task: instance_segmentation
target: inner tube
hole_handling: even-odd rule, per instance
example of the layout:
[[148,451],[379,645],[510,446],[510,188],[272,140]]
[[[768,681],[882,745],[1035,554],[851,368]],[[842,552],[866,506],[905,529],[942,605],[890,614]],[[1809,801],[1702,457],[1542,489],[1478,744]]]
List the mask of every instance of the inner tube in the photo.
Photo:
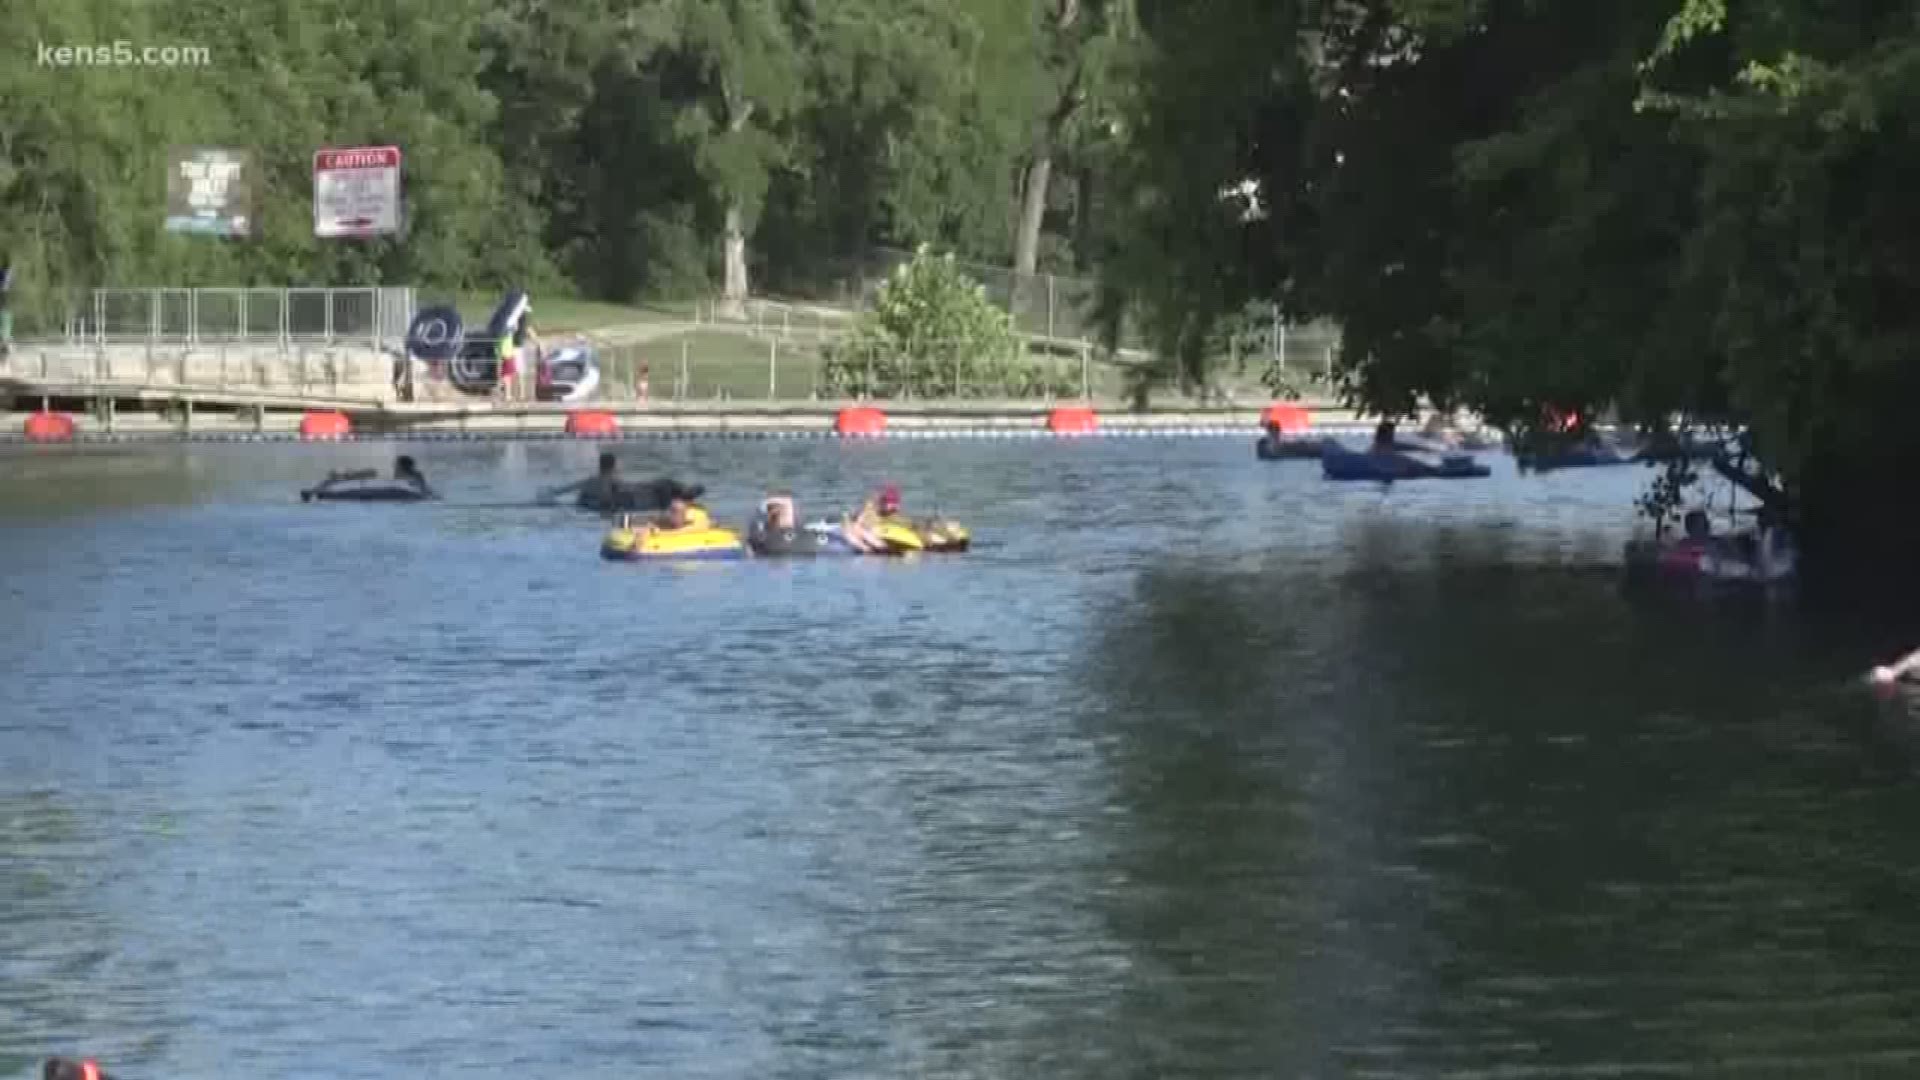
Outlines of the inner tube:
[[874,531],[892,554],[909,554],[919,552],[950,553],[966,552],[970,547],[970,534],[966,529],[954,522],[936,519],[918,521],[895,519],[883,520],[876,525]]
[[1689,435],[1669,436],[1648,441],[1634,457],[1640,462],[1664,462],[1676,460],[1701,461],[1711,460],[1722,448],[1717,442]]
[[497,350],[497,339],[464,339],[456,356],[446,364],[447,381],[456,389],[471,396],[487,396],[492,394],[500,382],[500,360]]
[[626,528],[614,528],[603,541],[601,555],[606,561],[637,561],[649,559],[734,561],[747,557],[747,549],[738,535],[729,530],[709,525],[694,525],[682,529],[645,531]]
[[1256,457],[1260,460],[1320,460],[1327,440],[1320,438],[1313,439],[1276,437],[1266,434],[1255,443]]
[[487,336],[495,341],[512,333],[529,305],[528,295],[524,290],[514,289],[507,292],[494,310],[487,323]]
[[560,349],[547,357],[536,382],[536,400],[572,403],[588,399],[598,386],[601,377],[599,366],[591,349],[583,346],[571,345]]
[[392,484],[302,490],[301,495],[302,501],[406,502],[429,501],[428,496],[409,486]]
[[1517,455],[1516,460],[1522,469],[1537,472],[1545,472],[1563,469],[1605,467],[1632,464],[1637,460],[1637,455],[1627,454],[1607,445],[1590,445],[1546,453]]
[[671,478],[660,478],[648,481],[619,482],[612,498],[604,498],[590,485],[580,491],[576,504],[582,509],[600,512],[647,512],[665,510],[676,497],[689,502],[695,502],[705,493],[704,485],[687,485]]
[[1491,469],[1467,455],[1448,455],[1437,465],[1400,453],[1357,452],[1329,445],[1321,456],[1326,479],[1337,481],[1367,481],[1384,482],[1413,479],[1456,479],[1485,478],[1491,476]]
[[464,328],[458,310],[450,305],[439,305],[422,309],[414,316],[407,331],[406,344],[409,356],[433,362],[445,362],[459,355],[465,342]]
[[863,554],[835,528],[815,526],[799,529],[770,529],[764,521],[756,521],[748,533],[747,544],[754,554],[767,557],[797,557],[850,556]]

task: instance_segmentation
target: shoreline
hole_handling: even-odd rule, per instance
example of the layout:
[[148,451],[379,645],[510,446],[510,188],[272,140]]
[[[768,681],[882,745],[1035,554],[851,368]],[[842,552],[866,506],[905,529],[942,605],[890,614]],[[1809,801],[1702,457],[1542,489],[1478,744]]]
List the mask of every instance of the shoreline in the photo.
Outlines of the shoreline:
[[[1161,407],[1140,411],[1062,402],[765,402],[461,405],[420,404],[341,412],[349,423],[344,433],[302,435],[304,412],[265,412],[252,416],[227,411],[188,413],[183,420],[147,412],[94,415],[74,414],[71,439],[34,440],[25,433],[32,411],[9,412],[0,433],[0,444],[50,446],[107,443],[342,441],[430,441],[552,439],[615,441],[659,437],[836,437],[863,440],[946,437],[1243,436],[1257,438],[1265,406]],[[1324,403],[1301,402],[1311,421],[1306,433],[1349,434],[1372,429],[1356,412]],[[842,435],[835,422],[848,409],[877,410],[885,415],[884,431]],[[1050,420],[1057,410],[1094,413],[1092,430],[1052,430]],[[591,424],[573,418],[591,416]]]

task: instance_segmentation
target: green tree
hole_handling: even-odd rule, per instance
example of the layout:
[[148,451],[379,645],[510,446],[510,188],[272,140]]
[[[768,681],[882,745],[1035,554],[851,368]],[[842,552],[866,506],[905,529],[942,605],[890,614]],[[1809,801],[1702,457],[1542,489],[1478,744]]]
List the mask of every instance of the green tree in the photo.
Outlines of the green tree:
[[742,318],[749,294],[748,245],[774,170],[789,152],[783,127],[802,104],[805,85],[803,61],[795,46],[797,8],[779,0],[666,0],[671,36],[667,64],[680,67],[698,90],[681,104],[674,126],[720,209],[722,258],[721,310]]
[[925,245],[881,286],[870,309],[859,319],[851,333],[830,348],[825,378],[834,392],[853,397],[943,397],[976,394],[1023,396],[1054,396],[1074,393],[1078,383],[1062,365],[1028,359],[1005,311],[990,301],[982,285],[965,275],[951,254],[935,255]]
[[[1107,107],[1116,90],[1116,72],[1132,43],[1134,21],[1133,0],[1040,0],[1037,11],[1040,21],[1034,32],[1038,53],[1038,113],[1033,115],[1019,186],[1019,207],[1013,257],[1014,272],[1028,277],[1038,270],[1045,217],[1050,205],[1056,168],[1064,155],[1086,154],[1108,133],[1113,120]],[[1084,216],[1090,209],[1082,205],[1078,211]]]
[[[1893,136],[1915,116],[1920,32],[1906,12],[1868,3],[1761,2],[1732,15],[1711,0],[1687,0],[1676,13],[1626,5],[1541,5],[1493,0],[1370,0],[1339,5],[1164,2],[1142,21],[1149,40],[1129,104],[1128,211],[1106,268],[1110,319],[1139,311],[1174,372],[1204,366],[1206,332],[1244,300],[1278,298],[1294,318],[1328,317],[1343,327],[1342,373],[1357,404],[1401,415],[1423,400],[1471,406],[1530,440],[1548,409],[1606,413],[1657,431],[1680,419],[1741,432],[1717,470],[1797,518],[1812,566],[1906,570],[1920,516],[1883,500],[1920,452],[1903,411],[1920,381],[1910,294],[1917,262],[1904,243],[1916,215],[1903,191],[1916,151]],[[1240,178],[1254,182],[1258,215],[1217,194]]]

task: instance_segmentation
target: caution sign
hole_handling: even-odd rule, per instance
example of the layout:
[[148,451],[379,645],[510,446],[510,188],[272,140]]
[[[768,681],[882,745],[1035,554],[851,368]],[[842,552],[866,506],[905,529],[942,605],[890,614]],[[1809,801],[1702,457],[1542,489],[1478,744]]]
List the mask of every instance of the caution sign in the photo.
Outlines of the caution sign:
[[195,147],[170,150],[167,184],[166,227],[167,231],[234,237],[250,236],[251,228],[250,156],[244,151],[214,148]]
[[323,149],[315,153],[313,166],[315,234],[319,238],[364,237],[398,233],[401,222],[401,150],[394,146]]

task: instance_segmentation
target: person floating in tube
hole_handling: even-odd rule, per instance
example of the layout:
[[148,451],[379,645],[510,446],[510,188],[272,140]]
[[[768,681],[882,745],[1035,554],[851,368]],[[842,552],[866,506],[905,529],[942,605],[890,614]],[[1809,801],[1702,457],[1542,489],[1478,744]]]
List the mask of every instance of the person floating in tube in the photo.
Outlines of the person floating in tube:
[[[431,487],[411,456],[401,455],[395,458],[392,479],[411,488],[422,497],[428,499],[438,499],[438,495]],[[377,479],[378,471],[371,469],[342,472],[334,470],[318,485],[301,493],[303,501],[310,501],[340,483],[364,481]]]
[[858,511],[843,520],[842,534],[858,549],[871,552],[886,550],[887,544],[877,531],[881,524],[900,520],[901,497],[898,485],[888,484],[876,494],[866,499]]
[[[660,532],[666,532],[697,528],[711,528],[711,518],[705,509],[695,504],[692,499],[677,494],[669,503],[665,514],[648,521],[639,528],[638,533],[643,536]],[[633,515],[625,514],[620,517],[620,528],[633,529]]]
[[667,507],[676,498],[691,502],[700,498],[705,490],[703,485],[682,483],[670,478],[630,483],[620,478],[617,457],[611,452],[601,452],[595,476],[540,492],[540,502],[553,502],[569,494],[575,495],[577,505],[583,510],[646,510]]

